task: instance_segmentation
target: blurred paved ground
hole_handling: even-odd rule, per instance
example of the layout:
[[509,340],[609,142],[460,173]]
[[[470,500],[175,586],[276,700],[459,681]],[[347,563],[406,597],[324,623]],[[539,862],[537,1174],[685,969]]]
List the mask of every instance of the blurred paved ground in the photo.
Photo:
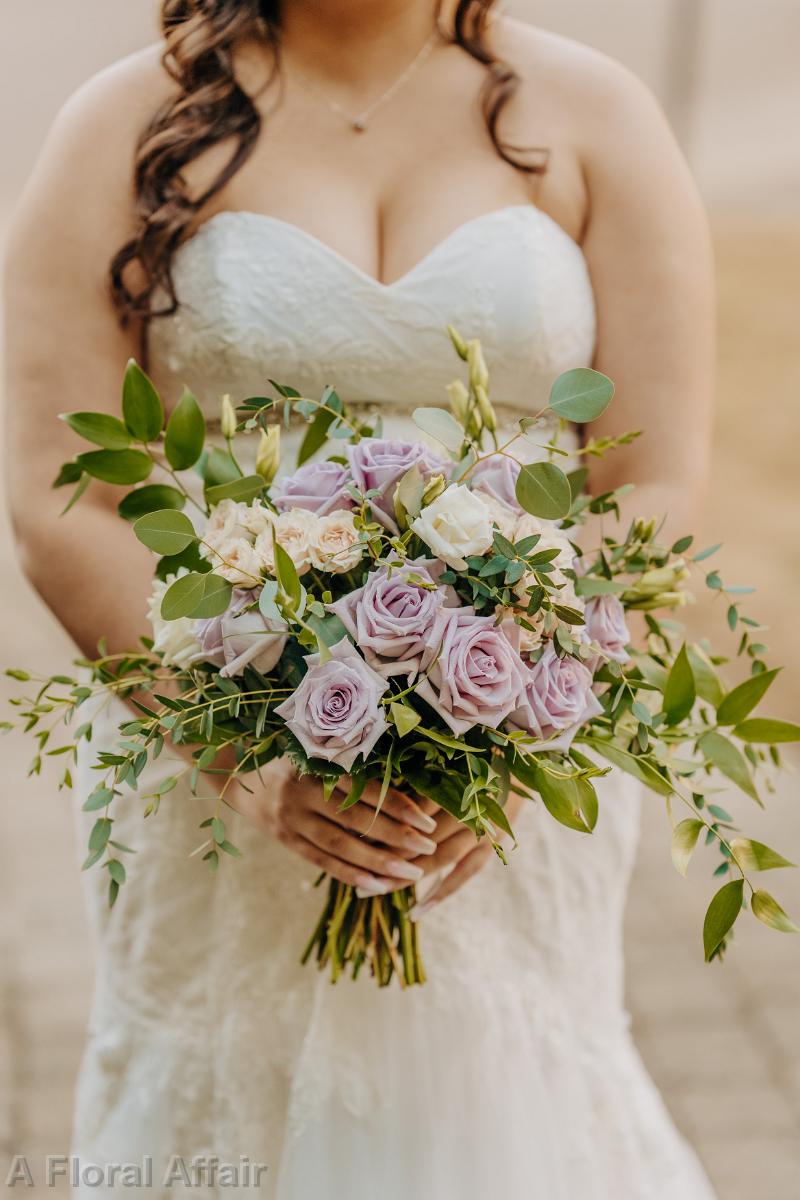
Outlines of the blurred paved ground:
[[[668,863],[666,817],[655,797],[647,805],[643,842],[629,913],[629,992],[638,1038],[645,1058],[680,1125],[699,1150],[719,1190],[720,1200],[800,1200],[800,1039],[796,1030],[800,993],[800,941],[769,931],[745,915],[736,945],[724,967],[706,968],[700,959],[699,932],[703,908],[712,886],[700,855],[684,885]],[[721,294],[721,365],[713,495],[706,522],[708,536],[728,542],[721,563],[728,581],[765,583],[753,610],[771,622],[775,657],[792,668],[776,687],[772,708],[796,719],[800,656],[794,619],[800,593],[800,547],[797,540],[800,361],[796,345],[797,281],[800,276],[800,234],[754,228],[718,231]],[[71,1091],[80,1051],[90,985],[88,938],[81,907],[67,794],[55,793],[54,776],[25,783],[29,746],[14,736],[2,741],[4,799],[0,855],[0,1171],[12,1152],[34,1156],[67,1151]],[[19,577],[6,536],[0,539],[0,663],[49,667],[70,660],[68,641]],[[745,801],[731,800],[751,833],[800,855],[800,809],[797,776],[786,779],[770,812],[763,820]],[[800,915],[800,872],[773,876],[770,885],[788,909]]]

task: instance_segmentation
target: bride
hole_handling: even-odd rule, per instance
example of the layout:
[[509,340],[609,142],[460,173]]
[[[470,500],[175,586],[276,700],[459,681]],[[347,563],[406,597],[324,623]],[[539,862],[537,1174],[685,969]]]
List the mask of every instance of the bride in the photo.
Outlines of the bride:
[[[114,490],[95,484],[78,512],[62,520],[50,481],[74,447],[58,412],[115,406],[125,360],[143,356],[169,403],[188,384],[213,416],[223,391],[262,395],[271,377],[313,395],[333,381],[351,403],[381,408],[387,436],[408,436],[411,408],[441,402],[454,369],[444,325],[483,339],[504,421],[538,410],[558,372],[591,362],[616,380],[617,400],[596,431],[647,430],[635,446],[592,468],[595,492],[634,479],[630,513],[668,513],[669,528],[681,534],[699,499],[708,449],[712,348],[712,275],[706,224],[686,168],[654,100],[623,68],[587,48],[495,14],[493,0],[163,0],[164,43],[116,64],[86,84],[61,111],[16,216],[7,261],[10,471],[15,523],[28,576],[84,651],[133,645],[142,632],[150,563],[134,539],[117,537]],[[214,878],[192,857],[203,804],[178,788],[146,823],[134,795],[116,826],[120,840],[149,850],[128,860],[135,879],[109,912],[99,872],[84,875],[97,947],[97,985],[77,1098],[73,1151],[84,1165],[153,1160],[155,1194],[174,1194],[160,1174],[173,1155],[266,1164],[259,1190],[276,1200],[486,1200],[709,1200],[710,1185],[676,1131],[631,1042],[623,998],[622,917],[641,795],[627,776],[603,779],[598,833],[584,840],[530,805],[514,819],[521,839],[507,870],[443,816],[394,793],[367,841],[362,805],[342,815],[280,763],[255,795],[238,793],[235,840],[245,855]],[[430,982],[412,994],[346,981],[335,987],[296,959],[319,903],[309,884],[320,868],[373,894],[424,877],[433,882],[416,915],[424,923]],[[93,745],[111,736],[120,715],[113,705],[95,711]],[[76,811],[92,783],[92,759],[84,755],[76,773]],[[217,1196],[221,1184],[206,1176],[193,1192]]]

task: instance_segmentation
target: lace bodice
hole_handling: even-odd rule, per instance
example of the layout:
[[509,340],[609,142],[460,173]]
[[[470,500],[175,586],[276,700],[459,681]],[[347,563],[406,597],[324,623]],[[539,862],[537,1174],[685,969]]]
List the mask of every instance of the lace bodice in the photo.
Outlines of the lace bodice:
[[174,275],[180,307],[175,315],[154,321],[150,331],[152,370],[168,398],[186,384],[213,413],[219,396],[228,391],[236,398],[264,393],[270,377],[312,396],[333,382],[350,403],[373,402],[396,410],[444,402],[443,388],[457,372],[444,327],[451,322],[467,337],[481,337],[492,372],[494,399],[517,411],[528,412],[545,404],[551,382],[562,370],[591,363],[595,341],[595,308],[589,274],[580,248],[551,218],[530,204],[499,209],[462,224],[397,281],[383,285],[312,235],[282,220],[256,213],[229,210],[212,217],[175,254]]

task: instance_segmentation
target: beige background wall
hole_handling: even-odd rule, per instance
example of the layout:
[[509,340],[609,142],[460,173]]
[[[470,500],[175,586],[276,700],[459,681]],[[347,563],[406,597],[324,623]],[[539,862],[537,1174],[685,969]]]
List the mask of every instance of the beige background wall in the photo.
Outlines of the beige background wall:
[[[797,142],[800,113],[800,3],[796,0],[519,0],[507,7],[529,19],[596,45],[630,64],[660,94],[679,132],[710,208],[717,242],[720,292],[720,367],[712,497],[705,518],[708,540],[726,539],[725,576],[763,585],[755,609],[769,621],[775,657],[792,667],[778,686],[784,715],[799,718],[800,653],[796,636],[800,557],[797,534],[800,496],[800,350],[796,331],[800,282],[800,155]],[[681,1126],[697,1145],[719,1189],[720,1200],[800,1200],[800,1040],[796,1034],[800,993],[800,944],[746,921],[724,968],[703,967],[698,942],[699,915],[712,888],[704,864],[697,863],[688,884],[676,879],[667,861],[665,817],[655,799],[646,807],[644,837],[629,915],[629,997],[643,1053]],[[71,1090],[86,1019],[91,965],[79,891],[67,796],[54,793],[52,778],[24,783],[29,747],[11,737],[1,744],[4,791],[0,847],[0,1180],[9,1153],[66,1153]],[[100,66],[153,39],[154,0],[4,0],[0,6],[0,236],[56,108],[70,91]],[[0,666],[24,661],[44,667],[69,658],[68,642],[19,577],[4,524],[0,536]],[[762,823],[735,797],[732,805],[766,841],[778,840],[800,860],[800,808],[796,776],[789,776]],[[800,875],[773,884],[788,907],[800,915]]]

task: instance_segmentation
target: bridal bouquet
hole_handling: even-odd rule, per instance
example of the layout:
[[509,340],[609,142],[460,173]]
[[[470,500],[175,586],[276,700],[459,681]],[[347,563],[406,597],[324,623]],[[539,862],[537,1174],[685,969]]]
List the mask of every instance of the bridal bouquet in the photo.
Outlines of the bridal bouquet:
[[[481,346],[449,331],[466,375],[449,388],[449,408],[418,408],[419,442],[387,441],[378,423],[356,419],[330,387],[316,400],[274,383],[275,396],[222,403],[221,443],[207,446],[205,420],[193,395],[184,392],[168,420],[153,384],[133,361],[124,378],[121,419],[91,412],[64,416],[71,429],[95,446],[63,467],[55,485],[77,484],[69,508],[93,480],[134,487],[119,502],[119,515],[158,557],[150,609],[153,635],[137,650],[80,663],[89,679],[43,678],[35,696],[14,701],[39,743],[34,772],[45,755],[73,755],[92,727],[72,720],[99,689],[129,699],[132,711],[115,744],[101,747],[99,780],[83,807],[96,813],[85,868],[98,863],[108,873],[111,904],[125,879],[124,847],[114,839],[114,811],[167,740],[187,748],[186,774],[195,793],[216,773],[220,783],[201,828],[199,851],[211,870],[240,852],[229,838],[224,816],[226,792],[234,778],[253,788],[264,764],[287,754],[299,772],[316,776],[329,804],[356,805],[369,781],[377,781],[382,801],[391,785],[435,803],[491,843],[504,863],[515,838],[503,805],[511,792],[538,803],[577,835],[590,835],[599,817],[594,779],[617,767],[665,799],[672,822],[672,860],[683,875],[701,834],[721,852],[714,873],[724,879],[704,917],[705,958],[719,958],[742,907],[778,930],[797,931],[773,897],[750,881],[755,872],[792,865],[775,850],[739,835],[731,816],[713,800],[720,774],[759,804],[758,776],[779,764],[778,744],[800,740],[800,725],[750,715],[774,680],[736,590],[700,565],[714,550],[692,553],[692,537],[662,546],[656,520],[635,520],[623,535],[603,531],[603,514],[618,515],[619,492],[591,497],[583,466],[565,474],[558,429],[592,422],[613,399],[612,382],[590,369],[570,371],[555,382],[547,409],[522,420],[513,435],[500,443]],[[304,953],[337,976],[367,967],[383,986],[397,973],[402,985],[424,981],[411,887],[387,896],[361,897],[349,886],[331,879],[321,918]],[[687,601],[686,581],[695,569],[726,602],[728,625],[741,632],[739,659],[749,667],[745,679],[730,690],[717,673],[723,661],[706,645],[686,641],[673,612]],[[295,472],[277,482],[281,426],[293,416],[307,422]],[[174,773],[141,800],[144,817],[153,818],[179,779]],[[596,458],[637,435],[584,440],[577,459]],[[576,534],[590,517],[598,545],[580,549]],[[66,744],[52,747],[53,716],[73,731]],[[633,646],[627,614],[641,612],[646,630]],[[258,440],[254,471],[240,465],[249,442]]]

